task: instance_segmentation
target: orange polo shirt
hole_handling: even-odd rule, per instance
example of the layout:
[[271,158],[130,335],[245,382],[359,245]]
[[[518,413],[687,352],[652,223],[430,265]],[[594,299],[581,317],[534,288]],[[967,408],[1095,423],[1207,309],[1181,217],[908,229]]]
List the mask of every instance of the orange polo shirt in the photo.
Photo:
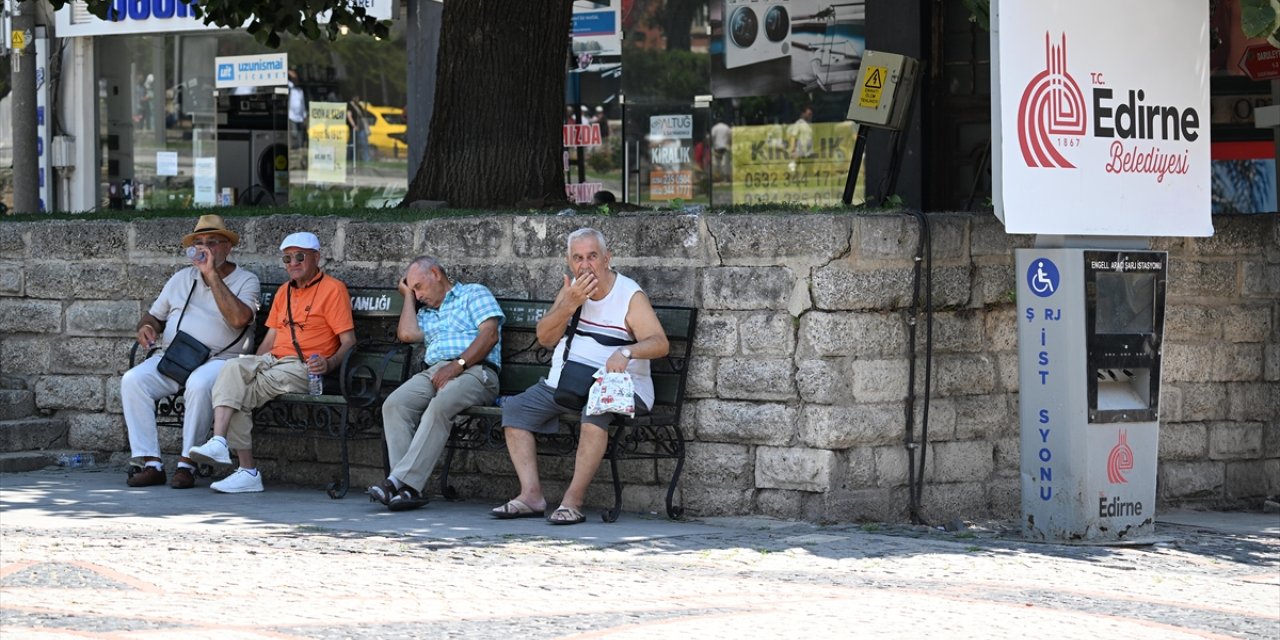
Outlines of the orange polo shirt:
[[290,282],[281,285],[274,297],[266,326],[276,330],[275,340],[270,353],[278,357],[297,356],[288,322],[289,317],[287,309],[291,301],[295,336],[305,359],[317,353],[326,358],[332,357],[338,350],[340,343],[337,335],[355,329],[349,293],[343,282],[327,274],[322,273],[306,287],[297,288]]

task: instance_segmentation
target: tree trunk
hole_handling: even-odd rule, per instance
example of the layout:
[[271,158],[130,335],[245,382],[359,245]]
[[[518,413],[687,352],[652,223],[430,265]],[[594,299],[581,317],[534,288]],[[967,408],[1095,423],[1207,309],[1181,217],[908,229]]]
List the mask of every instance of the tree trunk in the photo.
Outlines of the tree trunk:
[[700,0],[667,0],[664,6],[659,8],[659,19],[666,41],[666,50],[671,51],[679,50],[688,52],[691,48],[692,22],[697,10],[705,4]]
[[419,200],[445,200],[451,207],[510,207],[523,200],[539,200],[549,203],[565,201],[562,150],[564,87],[572,0],[448,0],[443,7],[434,109],[424,159],[408,190],[404,204]]

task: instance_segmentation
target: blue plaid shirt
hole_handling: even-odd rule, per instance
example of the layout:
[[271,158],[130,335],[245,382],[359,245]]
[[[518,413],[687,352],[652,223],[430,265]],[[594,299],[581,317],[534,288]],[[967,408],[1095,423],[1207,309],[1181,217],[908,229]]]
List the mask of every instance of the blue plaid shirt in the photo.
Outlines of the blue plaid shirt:
[[505,317],[500,307],[488,288],[478,284],[456,284],[445,296],[438,310],[425,307],[418,312],[417,321],[423,333],[426,346],[425,361],[428,365],[444,360],[457,360],[477,337],[479,325],[489,318],[499,318],[499,339],[485,359],[497,367],[501,367],[501,324]]

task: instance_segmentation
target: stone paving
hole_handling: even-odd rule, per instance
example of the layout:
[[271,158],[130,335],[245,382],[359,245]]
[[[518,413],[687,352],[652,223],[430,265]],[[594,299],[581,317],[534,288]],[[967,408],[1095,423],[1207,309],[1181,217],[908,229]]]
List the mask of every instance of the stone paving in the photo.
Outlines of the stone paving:
[[653,515],[625,513],[618,522],[555,527],[538,520],[496,521],[484,514],[490,504],[434,502],[422,511],[394,514],[354,493],[335,502],[318,490],[270,485],[263,494],[226,496],[206,490],[129,489],[120,471],[74,471],[0,475],[0,638],[28,638],[593,638],[919,637],[943,633],[951,637],[1280,638],[1280,515],[1177,512],[1158,518],[1157,544],[1122,547],[1074,546],[1026,543],[999,523],[980,523],[956,532],[899,524],[819,525],[751,517],[671,522]]

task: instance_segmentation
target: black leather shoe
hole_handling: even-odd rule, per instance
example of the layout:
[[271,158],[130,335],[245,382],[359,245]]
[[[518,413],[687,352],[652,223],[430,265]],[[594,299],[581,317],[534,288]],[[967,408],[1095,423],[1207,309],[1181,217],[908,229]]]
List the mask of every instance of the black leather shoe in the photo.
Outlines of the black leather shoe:
[[391,511],[403,511],[417,509],[427,505],[429,501],[427,497],[421,494],[416,490],[406,485],[393,495],[389,501],[388,506]]

